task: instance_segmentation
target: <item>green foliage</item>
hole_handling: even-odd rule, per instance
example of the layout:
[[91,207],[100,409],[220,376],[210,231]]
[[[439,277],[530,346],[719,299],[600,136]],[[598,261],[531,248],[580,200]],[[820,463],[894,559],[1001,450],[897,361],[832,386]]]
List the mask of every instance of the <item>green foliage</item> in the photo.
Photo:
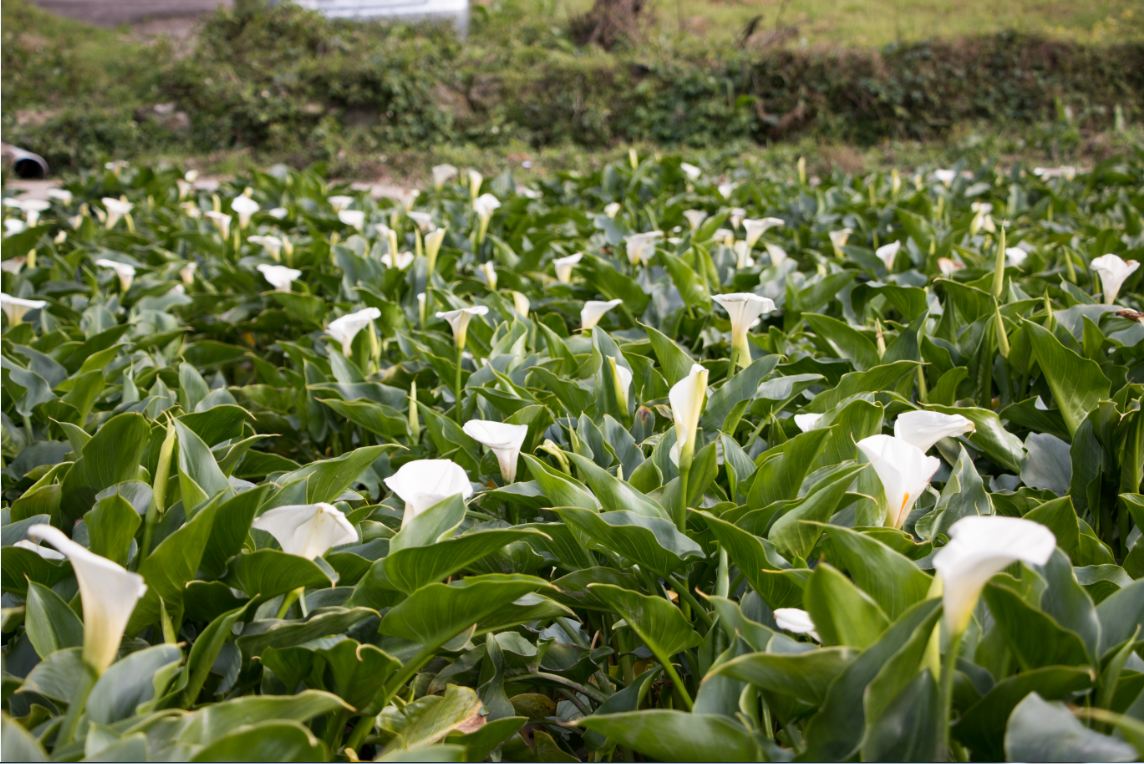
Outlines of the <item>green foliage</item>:
[[[689,168],[678,155],[627,161],[526,186],[507,173],[481,182],[499,201],[482,240],[468,177],[423,190],[410,207],[327,185],[318,172],[275,168],[204,190],[173,170],[125,164],[81,176],[26,229],[4,237],[2,371],[4,757],[33,760],[673,760],[1140,759],[1142,702],[1144,367],[1139,270],[1109,306],[1088,263],[1109,251],[1139,261],[1144,168],[1138,159],[1057,176],[963,164],[944,172],[800,175],[750,166]],[[968,517],[1018,517],[1055,538],[1040,564],[1012,563],[982,583],[963,633],[949,634],[944,598],[960,581],[934,569]],[[937,466],[896,527],[883,480],[856,443],[892,431],[913,411],[964,416],[959,432],[927,447]],[[146,585],[103,672],[83,663],[89,631],[110,628],[88,553],[137,573]],[[708,373],[691,463],[678,464],[671,388],[690,379],[694,362]],[[747,333],[751,363],[732,365],[729,313],[710,296],[744,291],[775,303]],[[252,43],[291,33],[299,46],[326,38],[217,18],[211,32]],[[492,437],[485,447],[467,421],[520,424],[520,455]],[[82,548],[75,564],[29,542],[51,524]],[[731,214],[783,219],[749,253]],[[480,305],[460,353],[442,311]],[[663,230],[646,264],[628,260],[624,236]],[[583,303],[615,295],[620,301],[590,332],[579,331]],[[214,222],[246,191],[259,207],[246,224]],[[418,213],[446,231],[431,272]],[[368,307],[377,310],[353,338],[338,337],[335,320]],[[263,273],[276,264],[299,272],[283,292],[272,289]],[[566,280],[555,278],[555,260],[587,252]],[[996,257],[1003,240],[1029,250],[1020,264]],[[463,475],[439,496],[443,464],[445,458]],[[17,318],[9,295],[46,302]],[[126,286],[102,259],[135,265]],[[120,222],[107,217],[119,196],[134,206]],[[887,267],[876,248],[897,240],[902,247]],[[313,525],[283,527],[300,505]],[[830,234],[852,229],[837,253]],[[683,213],[708,213],[693,230]]]

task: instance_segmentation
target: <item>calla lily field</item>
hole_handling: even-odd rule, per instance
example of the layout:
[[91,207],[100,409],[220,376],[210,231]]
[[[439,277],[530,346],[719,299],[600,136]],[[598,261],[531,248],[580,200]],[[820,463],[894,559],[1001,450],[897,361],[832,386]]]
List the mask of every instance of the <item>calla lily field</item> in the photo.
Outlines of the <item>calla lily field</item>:
[[118,164],[76,178],[46,202],[7,201],[3,243],[3,758],[7,760],[528,761],[1134,761],[1144,757],[1144,274],[1144,163],[1121,159],[1082,169],[958,165],[811,177],[805,165],[721,167],[635,152],[595,171],[520,178],[440,165],[420,192],[382,199],[311,172],[276,168],[214,183],[173,168]]

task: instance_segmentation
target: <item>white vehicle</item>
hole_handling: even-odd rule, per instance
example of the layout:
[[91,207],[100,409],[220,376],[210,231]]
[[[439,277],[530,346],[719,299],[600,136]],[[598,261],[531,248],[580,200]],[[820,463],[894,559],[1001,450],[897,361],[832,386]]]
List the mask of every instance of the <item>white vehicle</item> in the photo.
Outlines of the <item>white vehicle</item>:
[[470,0],[293,0],[300,6],[320,13],[331,18],[362,19],[375,19],[413,22],[426,21],[451,23],[459,36],[464,37],[468,30]]

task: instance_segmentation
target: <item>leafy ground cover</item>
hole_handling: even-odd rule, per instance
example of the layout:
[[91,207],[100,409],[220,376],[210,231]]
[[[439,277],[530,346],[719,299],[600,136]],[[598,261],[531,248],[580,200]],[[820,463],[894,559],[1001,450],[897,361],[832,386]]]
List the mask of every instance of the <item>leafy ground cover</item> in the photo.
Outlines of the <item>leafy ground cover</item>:
[[559,173],[530,184],[437,167],[437,184],[401,203],[329,187],[318,174],[277,169],[207,188],[177,171],[122,164],[77,179],[45,204],[6,201],[3,252],[3,755],[4,759],[383,760],[1135,760],[1144,754],[1144,585],[1141,271],[1144,165],[1110,161],[1090,169],[975,166],[818,177],[799,167],[701,168],[675,158],[632,157],[590,173]]

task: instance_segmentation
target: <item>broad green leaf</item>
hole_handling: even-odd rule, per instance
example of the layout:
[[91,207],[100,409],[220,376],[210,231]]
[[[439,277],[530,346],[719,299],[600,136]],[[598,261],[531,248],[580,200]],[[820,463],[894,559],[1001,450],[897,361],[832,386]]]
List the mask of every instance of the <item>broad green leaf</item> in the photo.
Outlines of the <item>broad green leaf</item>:
[[695,714],[672,710],[644,710],[585,717],[577,721],[577,725],[606,736],[619,745],[660,761],[756,761],[760,759],[760,752],[750,734],[732,720],[722,716],[707,714]]
[[614,552],[664,577],[690,560],[704,557],[702,548],[690,538],[679,532],[669,520],[622,510],[600,513],[573,507],[566,507],[555,510],[562,520],[585,534],[603,550]]
[[805,607],[825,645],[843,645],[863,650],[874,644],[889,625],[888,620],[882,610],[872,598],[828,563],[819,562],[808,580],[804,594]]
[[1065,347],[1049,330],[1026,320],[1022,325],[1029,336],[1034,357],[1053,395],[1053,400],[1060,412],[1070,433],[1075,434],[1081,423],[1100,401],[1108,398],[1111,384],[1098,364]]
[[328,755],[324,745],[303,726],[296,722],[274,720],[254,725],[240,727],[224,735],[215,738],[194,754],[190,761],[197,762],[225,762],[229,761],[250,762],[300,762],[324,760]]
[[1004,743],[1006,758],[1011,761],[1087,761],[1126,762],[1138,760],[1138,753],[1132,746],[1124,741],[1087,728],[1061,703],[1048,703],[1034,691],[1017,705],[1009,718],[1005,733]]
[[727,675],[774,693],[792,695],[797,699],[813,705],[821,704],[828,688],[854,657],[854,651],[843,647],[825,647],[800,653],[768,653],[758,652],[740,656],[718,666],[714,671],[714,675]]

